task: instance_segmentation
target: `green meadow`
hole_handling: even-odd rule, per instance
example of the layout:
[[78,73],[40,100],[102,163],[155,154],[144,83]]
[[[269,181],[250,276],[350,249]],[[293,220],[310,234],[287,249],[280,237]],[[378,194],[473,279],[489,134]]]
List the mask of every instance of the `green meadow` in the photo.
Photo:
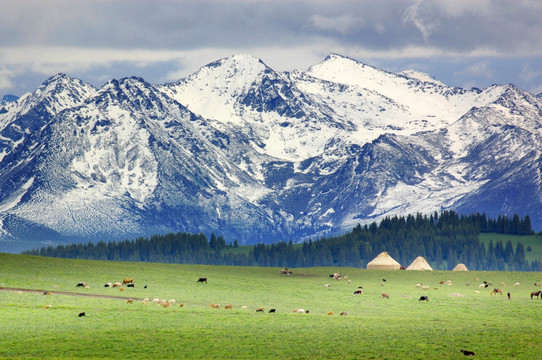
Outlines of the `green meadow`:
[[[531,299],[530,292],[542,289],[534,284],[542,279],[542,273],[513,272],[387,271],[371,271],[354,268],[314,268],[294,269],[291,276],[280,275],[280,268],[239,267],[116,262],[59,259],[7,254],[0,254],[0,342],[0,358],[78,359],[83,358],[113,359],[464,359],[461,349],[474,351],[477,359],[539,359],[542,352],[542,300]],[[104,288],[105,283],[119,281],[134,277],[135,288]],[[168,307],[153,303],[152,299],[176,300]],[[333,280],[328,275],[338,271],[347,279]],[[504,295],[489,295],[493,287],[503,288]],[[495,284],[487,289],[478,287],[485,280]],[[199,277],[208,277],[208,284],[196,283]],[[352,294],[359,286],[363,287],[363,295]],[[430,287],[429,291],[416,287],[417,282]],[[298,308],[309,309],[309,313],[293,313]],[[78,282],[85,282],[90,288],[75,287]],[[41,290],[32,292],[5,288]],[[85,294],[94,296],[79,296],[62,292]],[[418,301],[424,294],[430,301]],[[389,294],[389,300],[381,296],[382,292]],[[209,304],[220,304],[219,308],[211,308]],[[256,312],[257,307],[263,307],[265,312]],[[123,298],[105,298],[101,296],[115,296]],[[233,309],[224,309],[230,303]],[[273,307],[277,313],[268,313]]]

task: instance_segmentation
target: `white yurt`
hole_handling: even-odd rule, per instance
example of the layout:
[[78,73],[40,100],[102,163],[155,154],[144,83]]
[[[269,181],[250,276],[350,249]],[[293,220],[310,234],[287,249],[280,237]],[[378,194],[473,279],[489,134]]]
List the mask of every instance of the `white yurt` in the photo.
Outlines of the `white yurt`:
[[424,257],[420,256],[419,256],[405,269],[408,270],[433,270],[432,268],[427,262]]
[[460,263],[456,265],[452,270],[453,271],[468,271],[468,268],[462,263]]
[[379,253],[380,254],[367,264],[367,269],[378,270],[396,270],[400,269],[401,265],[396,261],[386,252]]

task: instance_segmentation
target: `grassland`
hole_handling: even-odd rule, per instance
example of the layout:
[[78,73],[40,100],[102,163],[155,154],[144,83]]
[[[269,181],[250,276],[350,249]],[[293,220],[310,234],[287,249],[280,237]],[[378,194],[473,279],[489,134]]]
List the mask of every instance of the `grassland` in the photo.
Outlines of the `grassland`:
[[[479,236],[481,242],[485,245],[486,249],[487,249],[490,241],[492,241],[494,246],[498,241],[502,241],[504,246],[509,240],[512,243],[514,251],[515,251],[518,242],[522,243],[525,249],[525,256],[527,261],[530,262],[542,259],[542,236],[538,235],[538,234],[518,236],[518,235],[503,234],[493,233],[481,233]],[[532,251],[528,251],[528,247],[530,247]]]
[[[370,271],[351,268],[321,268],[293,269],[293,276],[281,276],[278,268],[234,267],[86,261],[0,254],[0,287],[52,291],[52,295],[12,291],[0,291],[0,358],[39,358],[162,359],[166,358],[189,359],[463,359],[460,349],[475,350],[477,359],[536,359],[542,352],[542,300],[530,300],[531,291],[542,289],[533,285],[542,279],[542,273],[502,272],[464,272]],[[135,278],[135,288],[103,288],[104,283],[121,280],[126,277]],[[477,287],[485,279],[504,289],[505,296],[492,296],[489,289]],[[127,298],[177,300],[168,308],[139,300],[127,304]],[[58,294],[62,291],[96,295],[124,296],[124,300]],[[339,270],[348,280],[331,280],[328,275]],[[309,309],[309,314],[292,313],[295,308]],[[202,276],[209,278],[208,284],[199,284],[195,281]],[[74,287],[81,281],[88,283],[91,289]],[[430,290],[417,289],[416,282],[430,286]],[[352,295],[359,286],[363,286],[364,295]],[[417,301],[422,294],[429,296],[429,302]],[[209,308],[210,303],[221,304],[219,309]],[[265,313],[256,313],[256,307],[265,307]],[[381,298],[381,292],[388,292],[390,299]],[[224,309],[225,304],[233,304],[233,310]],[[267,313],[270,308],[276,308],[276,314]],[[451,279],[451,285],[439,284]],[[79,312],[85,312],[86,317],[78,317]],[[349,316],[339,316],[345,310]],[[464,296],[452,296],[453,292]]]

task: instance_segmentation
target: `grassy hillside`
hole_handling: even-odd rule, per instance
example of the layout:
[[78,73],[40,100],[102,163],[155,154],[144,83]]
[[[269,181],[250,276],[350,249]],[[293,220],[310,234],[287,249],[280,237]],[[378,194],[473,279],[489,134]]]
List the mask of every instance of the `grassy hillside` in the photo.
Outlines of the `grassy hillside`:
[[[411,359],[464,358],[459,349],[474,350],[479,358],[504,359],[514,358],[527,359],[539,357],[541,347],[540,324],[542,317],[542,300],[531,300],[530,292],[542,287],[534,287],[534,282],[542,280],[542,273],[502,272],[458,272],[370,271],[353,268],[321,268],[293,269],[293,276],[282,276],[277,268],[235,267],[87,261],[0,254],[0,287],[52,290],[52,295],[12,291],[0,291],[0,331],[2,335],[0,358],[101,358],[264,359]],[[127,277],[135,278],[135,288],[103,288],[104,283],[118,281]],[[491,296],[488,289],[477,287],[485,279],[504,289],[504,296]],[[167,309],[149,301],[145,304],[139,300],[127,304],[128,298],[177,300]],[[60,295],[60,291],[99,295],[124,296],[125,300]],[[349,278],[337,281],[328,276],[337,270]],[[292,313],[297,307],[310,310],[309,314]],[[197,284],[198,277],[208,277],[208,284]],[[86,282],[91,288],[76,288],[77,282]],[[364,295],[352,295],[359,286],[363,287]],[[430,290],[416,288],[417,282],[429,286]],[[421,295],[428,295],[429,301],[417,301]],[[209,308],[210,303],[221,304],[219,309]],[[256,313],[256,307],[265,307],[265,313]],[[381,298],[382,291],[389,293],[389,299]],[[225,304],[232,304],[233,310],[224,309]],[[86,317],[78,317],[79,312],[85,312]],[[451,280],[451,286],[440,283]],[[275,315],[267,311],[276,308]],[[346,311],[349,316],[339,316]]]
[[[502,241],[505,245],[509,240],[513,244],[514,252],[519,241],[524,245],[525,251],[525,256],[527,261],[531,262],[538,259],[542,259],[542,236],[538,235],[526,235],[522,236],[505,234],[491,233],[480,233],[480,241],[483,242],[487,250],[490,240],[495,245],[497,241]],[[531,251],[526,251],[529,246],[531,247]]]

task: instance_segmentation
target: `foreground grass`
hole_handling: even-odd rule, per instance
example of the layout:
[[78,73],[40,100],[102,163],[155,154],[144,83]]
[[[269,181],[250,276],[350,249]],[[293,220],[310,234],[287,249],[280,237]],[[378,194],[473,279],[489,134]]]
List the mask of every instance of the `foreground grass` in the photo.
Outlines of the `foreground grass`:
[[[419,359],[464,358],[459,349],[474,350],[477,358],[508,359],[538,358],[542,349],[540,334],[542,301],[531,300],[529,295],[542,273],[484,272],[453,272],[369,271],[350,268],[333,269],[327,268],[293,269],[293,276],[281,276],[277,268],[232,267],[83,261],[0,254],[0,283],[5,287],[51,290],[53,295],[0,291],[0,358],[110,358],[255,359]],[[167,309],[150,302],[136,301],[130,305],[124,300],[60,295],[54,291],[75,291],[86,294],[123,296],[127,298],[176,299],[176,303]],[[121,280],[126,277],[135,277],[136,287],[123,290],[102,287],[104,283]],[[488,289],[477,288],[482,280],[491,281],[504,289],[505,296],[491,296]],[[329,279],[328,274],[339,270],[352,281]],[[291,311],[297,308],[310,309],[310,314],[296,314]],[[90,289],[75,288],[78,281],[89,283]],[[196,284],[201,275],[209,278],[209,284]],[[425,291],[414,286],[420,281],[432,289]],[[364,295],[352,295],[357,286],[363,286]],[[430,302],[417,301],[420,295],[429,295]],[[209,303],[221,304],[220,309],[210,309]],[[380,297],[383,290],[391,296],[389,300]],[[265,307],[265,313],[256,313],[255,308]],[[225,304],[233,304],[233,310],[224,309]],[[270,308],[276,308],[276,314],[267,313]],[[450,279],[453,285],[439,284]],[[78,314],[84,311],[87,316],[79,318]],[[349,316],[338,316],[346,310]],[[458,292],[464,297],[450,296]]]

